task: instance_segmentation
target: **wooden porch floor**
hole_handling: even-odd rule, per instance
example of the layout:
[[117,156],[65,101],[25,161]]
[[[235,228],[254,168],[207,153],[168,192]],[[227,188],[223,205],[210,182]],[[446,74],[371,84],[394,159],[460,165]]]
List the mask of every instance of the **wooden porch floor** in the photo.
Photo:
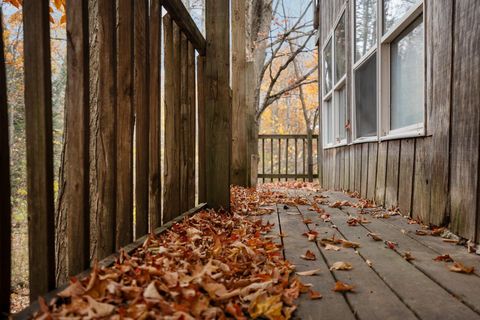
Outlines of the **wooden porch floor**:
[[[283,244],[284,257],[296,265],[296,272],[316,269],[320,269],[319,274],[314,276],[302,276],[302,282],[312,284],[314,290],[320,292],[324,297],[320,300],[311,300],[306,294],[301,296],[295,317],[302,319],[480,319],[480,256],[467,253],[466,247],[446,242],[440,236],[423,235],[421,224],[409,224],[407,219],[398,215],[385,218],[375,218],[374,215],[381,216],[387,212],[376,209],[361,209],[351,206],[333,208],[328,205],[340,201],[348,201],[354,205],[360,200],[339,192],[324,192],[320,193],[298,190],[288,190],[289,195],[305,197],[311,201],[315,198],[317,203],[323,200],[324,204],[319,206],[331,218],[326,220],[309,205],[299,205],[295,206],[276,204],[274,213],[263,218],[275,224],[275,229],[269,234]],[[360,244],[358,249],[346,248],[339,244],[340,250],[326,250],[320,240],[333,237]],[[474,272],[470,274],[452,272],[450,268],[455,262],[438,262],[433,259],[448,253],[453,260],[474,267]],[[332,291],[337,280],[354,286],[354,292],[340,293]],[[348,271],[329,271],[333,264],[339,261],[348,262],[354,267]],[[311,231],[318,231],[317,241],[310,241],[302,234]],[[315,254],[316,260],[310,261],[300,258],[308,249]],[[351,227],[347,222],[352,217],[369,221]],[[373,233],[381,237],[381,241],[374,241],[368,233]],[[413,260],[404,259],[407,251]]]

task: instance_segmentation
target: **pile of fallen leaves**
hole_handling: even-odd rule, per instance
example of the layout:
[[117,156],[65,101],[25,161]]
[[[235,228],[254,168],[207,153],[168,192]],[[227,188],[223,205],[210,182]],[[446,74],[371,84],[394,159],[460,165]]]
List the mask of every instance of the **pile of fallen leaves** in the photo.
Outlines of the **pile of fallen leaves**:
[[223,319],[227,318],[242,319],[252,318],[289,319],[296,308],[294,303],[300,293],[309,291],[293,273],[294,266],[283,260],[279,246],[264,236],[273,226],[245,216],[210,210],[200,212],[176,224],[169,230],[158,236],[150,235],[143,245],[130,255],[122,252],[114,265],[107,268],[94,267],[90,275],[83,279],[72,278],[69,286],[47,305],[44,300],[40,299],[40,310],[36,316],[40,319],[75,317],[124,319]]

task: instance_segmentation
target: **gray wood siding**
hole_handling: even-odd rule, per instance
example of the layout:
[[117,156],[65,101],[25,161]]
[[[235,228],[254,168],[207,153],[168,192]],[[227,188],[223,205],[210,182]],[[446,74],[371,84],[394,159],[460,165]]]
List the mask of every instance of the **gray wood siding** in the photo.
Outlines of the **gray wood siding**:
[[[427,223],[435,225],[446,225],[454,232],[465,238],[479,241],[480,237],[480,165],[480,141],[480,2],[476,0],[424,0],[425,28],[425,95],[426,135],[422,137],[356,144],[323,150],[323,187],[357,192],[362,196],[373,200],[379,205],[399,207],[402,213]],[[320,2],[320,19],[319,42],[320,49],[332,30],[335,21],[341,12],[345,0],[326,0]],[[352,73],[351,68],[351,19],[350,4],[346,5],[347,24],[347,108],[349,121],[352,113],[351,88]]]

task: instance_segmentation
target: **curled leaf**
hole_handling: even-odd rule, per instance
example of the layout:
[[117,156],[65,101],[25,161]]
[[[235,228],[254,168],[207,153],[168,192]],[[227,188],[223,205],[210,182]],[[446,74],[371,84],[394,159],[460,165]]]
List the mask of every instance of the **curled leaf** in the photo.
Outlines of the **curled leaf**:
[[454,261],[450,256],[449,254],[443,254],[445,255],[440,255],[433,259],[435,261],[440,262],[444,261],[442,262],[452,262]]
[[337,281],[335,284],[335,288],[334,286],[333,291],[338,292],[352,292],[354,288],[354,286],[344,283],[340,281]]
[[312,276],[317,274],[322,270],[320,269],[316,269],[312,270],[304,271],[300,272],[296,272],[297,275],[304,276]]
[[360,247],[360,244],[358,243],[345,240],[342,240],[342,243],[343,247],[347,248],[351,248],[355,249]]
[[337,261],[339,262],[335,262],[330,268],[330,270],[351,270],[353,267],[350,263],[341,261]]
[[316,260],[316,257],[314,253],[309,250],[308,249],[304,255],[301,255],[301,259],[302,258],[306,260]]
[[469,274],[472,274],[474,271],[474,267],[468,267],[464,265],[460,262],[456,262],[451,266],[450,265],[449,270],[453,272]]
[[320,299],[322,298],[322,294],[321,296],[320,292],[312,290],[309,290],[309,298],[312,300]]

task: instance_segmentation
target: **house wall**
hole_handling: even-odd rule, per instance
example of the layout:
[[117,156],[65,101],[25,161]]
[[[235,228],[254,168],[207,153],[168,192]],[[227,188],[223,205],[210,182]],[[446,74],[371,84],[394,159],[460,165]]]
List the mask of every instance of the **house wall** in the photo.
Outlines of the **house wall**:
[[[323,167],[323,186],[330,189],[356,191],[363,197],[369,198],[386,207],[398,206],[402,212],[422,221],[436,225],[448,225],[452,231],[468,239],[480,241],[480,187],[479,183],[480,123],[480,0],[425,0],[423,13],[425,18],[425,98],[426,134],[420,137],[359,144],[351,144],[351,131],[348,145],[324,150],[319,158]],[[319,38],[320,51],[345,3],[347,18],[347,106],[348,120],[352,120],[351,82],[352,76],[352,41],[351,28],[352,0],[321,0],[319,4],[320,17]]]

